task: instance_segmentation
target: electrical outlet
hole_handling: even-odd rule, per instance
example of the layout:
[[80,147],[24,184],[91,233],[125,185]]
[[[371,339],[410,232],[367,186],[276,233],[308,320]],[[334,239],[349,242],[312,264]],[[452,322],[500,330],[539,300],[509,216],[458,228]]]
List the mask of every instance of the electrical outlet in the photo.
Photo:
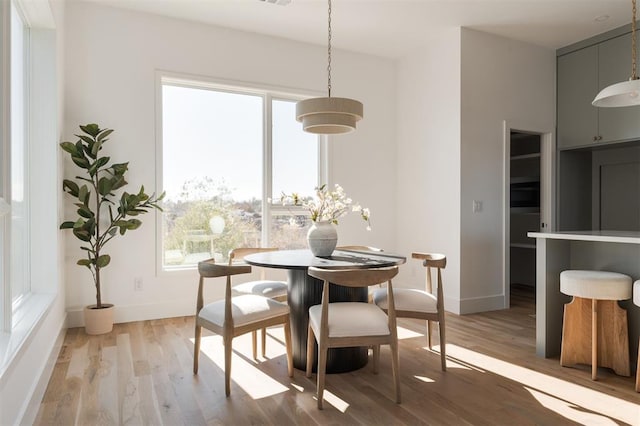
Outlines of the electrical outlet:
[[143,279],[140,277],[135,277],[134,280],[134,291],[143,291]]
[[475,213],[482,212],[483,206],[483,202],[479,200],[473,200],[473,204],[472,211]]

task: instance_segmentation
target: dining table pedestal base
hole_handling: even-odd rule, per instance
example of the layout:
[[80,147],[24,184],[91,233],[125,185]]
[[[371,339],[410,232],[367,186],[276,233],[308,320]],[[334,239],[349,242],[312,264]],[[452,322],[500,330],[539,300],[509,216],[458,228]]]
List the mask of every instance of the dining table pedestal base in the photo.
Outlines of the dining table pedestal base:
[[[290,310],[293,358],[294,367],[301,370],[306,370],[308,323],[309,319],[308,312],[311,306],[321,304],[322,296],[323,282],[308,275],[306,269],[289,269],[288,274],[289,287],[288,294],[288,302]],[[326,373],[341,373],[356,370],[365,366],[368,360],[368,347],[348,347],[346,348],[332,348],[328,350]],[[331,284],[329,302],[366,302],[368,297],[367,289],[346,287]],[[317,367],[317,344],[314,343],[313,371],[315,372]]]

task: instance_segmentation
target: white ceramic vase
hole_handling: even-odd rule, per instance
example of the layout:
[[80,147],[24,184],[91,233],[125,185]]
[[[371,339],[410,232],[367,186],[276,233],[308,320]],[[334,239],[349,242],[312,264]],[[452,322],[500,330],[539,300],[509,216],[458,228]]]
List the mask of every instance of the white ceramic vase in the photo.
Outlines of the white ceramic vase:
[[314,222],[307,233],[307,238],[309,247],[314,256],[323,257],[330,256],[333,252],[337,244],[337,230],[336,225],[329,221],[320,221],[318,222]]

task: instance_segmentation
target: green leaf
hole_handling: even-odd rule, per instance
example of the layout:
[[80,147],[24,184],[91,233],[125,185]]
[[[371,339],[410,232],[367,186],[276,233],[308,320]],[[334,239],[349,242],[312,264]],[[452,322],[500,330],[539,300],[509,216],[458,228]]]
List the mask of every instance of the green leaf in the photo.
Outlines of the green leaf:
[[63,191],[64,191],[70,194],[75,197],[78,197],[79,193],[79,189],[78,185],[74,182],[70,180],[64,178],[63,183]]
[[88,170],[90,175],[93,176],[98,172],[100,168],[109,162],[110,158],[108,157],[102,157],[92,164]]
[[98,186],[98,191],[100,195],[105,196],[109,194],[111,192],[113,184],[113,179],[107,178],[108,177],[103,177],[99,179]]
[[63,142],[59,144],[63,150],[71,154],[72,155],[76,155],[77,152],[75,144],[74,144],[70,142]]
[[110,262],[110,256],[108,255],[102,255],[98,257],[96,261],[96,266],[101,268],[107,266]]
[[82,157],[72,156],[72,161],[78,166],[84,169],[88,169],[89,167],[89,162],[86,158]]
[[107,164],[110,160],[110,157],[100,157],[97,161],[96,163],[98,168],[102,167]]
[[91,147],[95,142],[93,138],[83,135],[74,135],[76,136],[86,143]]
[[87,205],[89,201],[90,197],[90,193],[87,185],[82,185],[79,189],[78,196],[77,196],[80,201],[85,205]]
[[92,146],[91,151],[93,158],[96,158],[101,147],[102,143],[99,141]]
[[92,264],[91,260],[87,259],[81,259],[77,261],[77,264],[81,266],[85,266],[90,268],[91,264]]
[[83,125],[85,126],[81,125],[79,126],[82,131],[94,137],[95,137],[100,133],[100,129],[98,125],[94,123],[90,123],[92,124]]
[[140,220],[136,219],[130,219],[126,222],[128,222],[127,229],[130,230],[134,230],[140,227],[142,223]]
[[61,224],[59,229],[70,229],[74,228],[74,222],[70,221],[66,221]]
[[80,228],[74,228],[73,230],[73,234],[79,239],[83,241],[88,242],[91,240],[91,234],[85,230]]
[[112,129],[105,129],[101,131],[97,138],[98,141],[100,142],[104,141],[105,138],[110,135],[113,131]]
[[128,169],[128,162],[124,163],[120,163],[114,164],[111,167],[113,170],[114,175],[123,175]]
[[121,176],[117,176],[112,179],[112,186],[111,190],[114,191],[120,188],[125,186],[128,182]]
[[92,218],[95,215],[85,206],[81,206],[77,211],[78,215],[79,215],[88,219]]

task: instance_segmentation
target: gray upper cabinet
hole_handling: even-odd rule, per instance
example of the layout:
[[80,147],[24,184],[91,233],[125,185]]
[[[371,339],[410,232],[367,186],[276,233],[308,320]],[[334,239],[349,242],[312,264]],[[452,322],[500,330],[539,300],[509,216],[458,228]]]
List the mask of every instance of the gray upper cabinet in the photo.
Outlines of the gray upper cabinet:
[[635,139],[640,138],[640,107],[608,108],[596,108],[591,105],[592,100],[601,89],[611,84],[629,79],[631,72],[631,38],[629,33],[558,57],[557,67],[558,101],[557,105],[558,147],[562,149]]
[[557,63],[557,143],[559,148],[566,148],[585,145],[594,142],[593,138],[598,135],[598,110],[591,105],[598,83],[597,61],[598,55],[597,46],[591,46],[559,57]]

